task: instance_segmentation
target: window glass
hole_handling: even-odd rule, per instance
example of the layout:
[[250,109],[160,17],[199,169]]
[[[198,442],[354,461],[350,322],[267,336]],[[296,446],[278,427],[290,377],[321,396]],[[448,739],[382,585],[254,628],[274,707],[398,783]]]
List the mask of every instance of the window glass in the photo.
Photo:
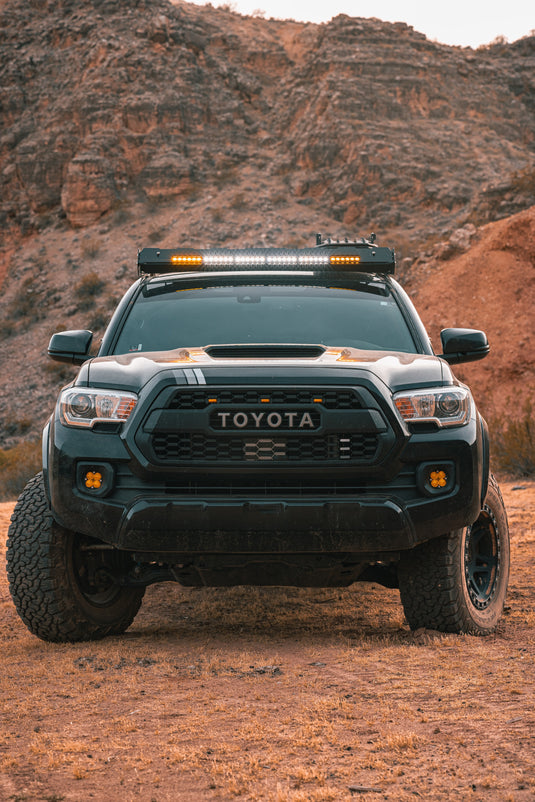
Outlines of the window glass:
[[114,351],[119,354],[134,351],[156,351],[221,344],[285,343],[300,344],[319,344],[338,347],[352,347],[368,350],[390,350],[413,353],[416,349],[411,334],[396,302],[384,285],[355,289],[318,286],[256,286],[210,287],[185,289],[178,285],[162,285],[150,289],[138,298],[126,321]]

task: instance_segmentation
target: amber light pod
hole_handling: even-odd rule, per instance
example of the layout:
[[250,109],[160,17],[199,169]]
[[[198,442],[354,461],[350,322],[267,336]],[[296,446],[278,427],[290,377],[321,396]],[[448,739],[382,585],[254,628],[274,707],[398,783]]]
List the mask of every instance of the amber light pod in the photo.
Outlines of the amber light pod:
[[103,478],[101,473],[97,471],[88,471],[85,475],[84,480],[85,488],[99,490],[101,487]]
[[337,265],[335,266],[344,265],[356,265],[360,263],[361,259],[360,255],[349,255],[331,255],[329,260],[331,265]]
[[202,266],[203,262],[203,255],[187,254],[176,254],[171,256],[170,260],[172,265],[178,267],[183,266],[185,267]]
[[448,480],[446,472],[442,470],[436,470],[430,472],[429,477],[429,484],[434,488],[441,488],[446,487]]
[[450,461],[444,461],[439,464],[426,462],[419,465],[416,471],[416,479],[417,485],[421,492],[428,496],[448,495],[454,490],[456,481],[456,471],[455,464]]

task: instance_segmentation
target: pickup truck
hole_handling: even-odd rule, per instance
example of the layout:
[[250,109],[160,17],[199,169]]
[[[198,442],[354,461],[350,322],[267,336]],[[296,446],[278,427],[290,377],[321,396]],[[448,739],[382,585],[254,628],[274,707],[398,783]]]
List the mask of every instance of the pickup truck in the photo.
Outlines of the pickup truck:
[[199,249],[186,247],[171,249],[145,248],[138,253],[138,278],[120,301],[95,356],[90,356],[91,331],[57,332],[50,341],[49,357],[81,366],[76,379],[62,390],[43,434],[43,469],[24,489],[15,508],[9,534],[7,559],[11,594],[21,619],[35,635],[49,641],[87,640],[124,632],[134,619],[148,584],[171,580],[186,586],[280,585],[330,588],[368,580],[398,589],[409,627],[483,635],[493,631],[503,611],[509,571],[508,524],[498,485],[489,472],[489,433],[468,388],[455,378],[450,366],[486,357],[490,347],[483,331],[446,328],[441,333],[442,353],[437,355],[408,295],[394,278],[395,254],[391,248],[376,246],[375,237],[337,240],[318,237],[310,248]]

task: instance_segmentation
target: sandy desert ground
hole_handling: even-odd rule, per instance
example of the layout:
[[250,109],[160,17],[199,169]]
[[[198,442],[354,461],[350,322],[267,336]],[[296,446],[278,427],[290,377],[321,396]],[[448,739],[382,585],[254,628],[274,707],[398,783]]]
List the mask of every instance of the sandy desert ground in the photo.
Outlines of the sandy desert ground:
[[[410,632],[404,620],[398,592],[366,583],[342,591],[277,589],[185,590],[171,584],[150,588],[135,623],[125,636],[95,643],[58,645],[43,643],[27,632],[12,606],[4,571],[0,578],[0,800],[15,802],[98,802],[106,800],[158,802],[236,799],[305,802],[320,800],[499,800],[521,802],[535,799],[535,481],[502,481],[512,536],[512,573],[506,613],[496,633],[488,638],[447,635],[425,630]],[[0,504],[0,534],[3,542],[13,504]]]

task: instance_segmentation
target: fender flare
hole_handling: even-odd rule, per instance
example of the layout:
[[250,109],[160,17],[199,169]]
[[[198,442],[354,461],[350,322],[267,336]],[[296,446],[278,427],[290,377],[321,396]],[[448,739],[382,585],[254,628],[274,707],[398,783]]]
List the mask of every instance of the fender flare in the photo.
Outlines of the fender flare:
[[44,427],[42,437],[42,460],[43,482],[45,493],[49,507],[51,506],[51,499],[49,481],[49,449],[50,433],[51,419],[49,419]]
[[486,422],[480,414],[479,419],[481,434],[482,463],[481,490],[481,507],[483,507],[487,494],[489,481],[490,469],[490,443],[488,427]]

